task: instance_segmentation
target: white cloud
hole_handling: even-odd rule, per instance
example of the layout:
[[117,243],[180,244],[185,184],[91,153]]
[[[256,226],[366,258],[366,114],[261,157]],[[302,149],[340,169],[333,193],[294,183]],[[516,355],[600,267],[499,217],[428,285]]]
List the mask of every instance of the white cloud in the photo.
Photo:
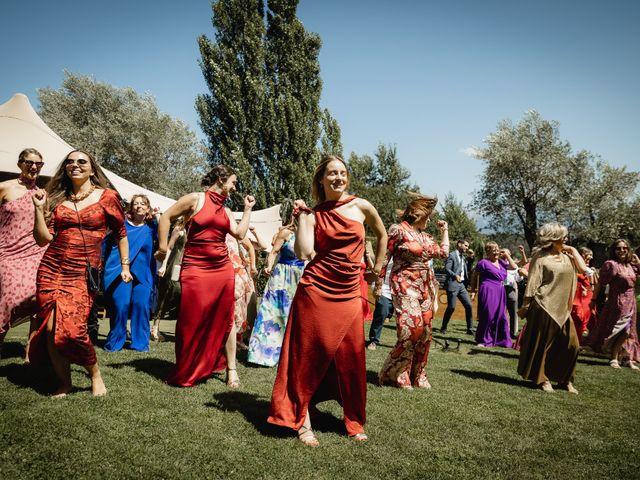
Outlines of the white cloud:
[[471,146],[473,147],[468,147],[460,150],[461,153],[465,154],[465,155],[473,158],[477,158],[479,151],[480,150],[476,147]]

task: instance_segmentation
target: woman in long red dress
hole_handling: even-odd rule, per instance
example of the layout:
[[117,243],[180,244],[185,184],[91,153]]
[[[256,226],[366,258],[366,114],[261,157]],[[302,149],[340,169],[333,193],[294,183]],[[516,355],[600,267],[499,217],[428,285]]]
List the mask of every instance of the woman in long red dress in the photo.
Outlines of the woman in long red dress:
[[176,364],[166,381],[174,386],[189,387],[208,378],[215,372],[227,369],[227,386],[237,389],[240,385],[236,370],[236,338],[233,320],[234,308],[234,272],[225,241],[227,232],[239,239],[244,238],[248,229],[251,210],[256,201],[251,195],[244,198],[244,212],[240,222],[230,221],[233,213],[223,205],[228,195],[236,191],[237,178],[232,169],[224,165],[216,165],[203,180],[203,186],[209,186],[207,191],[188,194],[180,199],[164,213],[160,219],[158,228],[159,248],[156,254],[157,260],[162,261],[166,255],[170,223],[182,216],[188,219],[186,226],[187,237],[180,276],[181,290],[181,300],[176,329]]
[[358,441],[368,440],[364,432],[366,396],[365,350],[363,316],[360,288],[360,265],[364,252],[364,223],[371,227],[378,239],[376,263],[373,274],[379,275],[386,249],[387,235],[376,209],[367,201],[347,194],[349,175],[345,162],[338,157],[330,156],[317,166],[313,179],[312,192],[317,204],[313,210],[308,209],[302,200],[297,200],[293,207],[299,214],[299,225],[295,243],[296,256],[301,259],[313,258],[306,268],[298,286],[291,308],[285,333],[277,375],[272,394],[269,422],[297,430],[300,439],[305,445],[318,446],[312,427],[308,409],[320,401],[334,399],[341,403],[344,413],[344,421],[348,435]]
[[106,395],[106,389],[100,373],[95,352],[87,331],[87,322],[95,295],[87,289],[87,261],[94,267],[99,267],[101,260],[102,242],[109,228],[117,237],[122,267],[121,277],[124,282],[130,282],[132,278],[129,271],[128,244],[124,222],[124,214],[117,192],[107,189],[108,182],[101,169],[90,154],[80,150],[70,152],[47,185],[46,190],[38,190],[32,198],[35,206],[34,237],[39,246],[50,244],[38,268],[37,281],[38,319],[40,327],[29,347],[29,358],[32,364],[36,365],[51,361],[61,384],[53,396],[64,397],[71,389],[70,362],[84,366],[91,376],[93,396]]
[[[588,327],[594,314],[590,304],[592,300],[595,283],[593,274],[589,275],[586,273],[579,273],[577,276],[577,285],[571,312],[571,316],[575,326],[578,339],[582,345],[584,342],[583,334]],[[578,251],[584,260],[585,263],[588,267],[593,257],[593,251],[585,247],[579,247]]]

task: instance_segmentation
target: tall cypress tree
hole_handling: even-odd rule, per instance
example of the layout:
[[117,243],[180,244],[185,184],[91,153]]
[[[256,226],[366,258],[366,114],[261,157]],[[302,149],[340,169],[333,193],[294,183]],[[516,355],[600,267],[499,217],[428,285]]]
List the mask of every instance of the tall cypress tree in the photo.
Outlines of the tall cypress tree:
[[202,35],[198,39],[201,54],[200,65],[210,93],[199,95],[196,100],[196,108],[200,117],[200,125],[207,138],[210,152],[209,162],[213,165],[223,163],[231,166],[238,172],[239,192],[232,201],[235,207],[241,206],[241,194],[251,193],[255,196],[259,207],[264,207],[267,202],[265,182],[267,181],[268,171],[261,152],[261,139],[265,98],[264,4],[262,0],[219,0],[212,4],[213,16],[212,21],[215,32],[215,42]]
[[308,198],[311,178],[318,155],[317,147],[320,136],[321,113],[319,103],[322,86],[318,57],[321,45],[319,35],[308,33],[296,15],[298,0],[268,0],[267,29],[265,41],[268,102],[265,114],[264,145],[265,162],[269,169],[271,189],[267,196],[269,203],[277,203],[285,199]]

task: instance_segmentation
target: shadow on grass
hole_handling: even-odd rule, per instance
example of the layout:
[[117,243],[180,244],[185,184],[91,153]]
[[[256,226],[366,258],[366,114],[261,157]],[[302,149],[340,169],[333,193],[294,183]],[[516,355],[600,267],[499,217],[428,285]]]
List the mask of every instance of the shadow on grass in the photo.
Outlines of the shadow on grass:
[[21,363],[13,363],[0,367],[0,377],[4,377],[10,382],[19,388],[29,388],[42,395],[48,395],[56,389],[57,385],[57,381],[54,373],[51,368],[35,368],[27,364]]
[[166,379],[174,365],[172,362],[157,358],[142,358],[131,360],[132,361],[116,364],[112,364],[106,363],[104,366],[109,368],[118,369],[126,367],[131,367],[138,371],[163,381]]
[[498,375],[487,372],[464,370],[456,369],[452,369],[451,372],[474,380],[482,380],[509,385],[521,387],[529,389],[533,388],[533,384],[527,381],[510,377]]
[[[286,438],[296,434],[292,429],[271,424],[266,421],[269,414],[270,402],[255,394],[239,391],[219,392],[213,395],[214,402],[207,402],[204,406],[224,411],[239,412],[261,435],[278,438]],[[331,414],[319,410],[312,405],[310,409],[313,429],[319,432],[333,432],[346,435],[346,430],[342,421]]]
[[480,354],[497,356],[510,359],[517,359],[519,356],[519,352],[511,349],[497,350],[493,350],[486,347],[481,347],[479,348],[472,349],[466,354],[471,355],[476,355]]
[[371,370],[367,370],[366,373],[366,377],[367,383],[375,386],[379,386],[378,374],[379,373]]
[[1,359],[19,358],[24,358],[26,352],[25,345],[19,342],[4,342],[2,349],[2,354]]
[[270,402],[261,398],[257,394],[239,391],[230,391],[228,392],[221,392],[213,395],[214,401],[205,403],[205,407],[214,408],[223,411],[239,412],[260,434],[271,437],[285,438],[291,436],[292,430],[287,428],[275,426],[266,422],[269,412]]

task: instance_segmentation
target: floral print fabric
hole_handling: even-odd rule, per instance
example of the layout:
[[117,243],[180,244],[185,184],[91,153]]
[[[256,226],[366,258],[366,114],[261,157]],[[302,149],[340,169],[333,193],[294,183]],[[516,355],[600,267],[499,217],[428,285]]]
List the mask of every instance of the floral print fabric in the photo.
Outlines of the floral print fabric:
[[304,262],[296,259],[293,249],[295,235],[292,235],[283,245],[280,251],[280,256],[267,283],[249,343],[248,361],[255,364],[271,367],[277,365],[279,360],[283,338],[291,304],[304,269]]
[[379,374],[379,384],[390,383],[402,388],[408,388],[412,386],[425,387],[429,385],[425,372],[432,335],[432,321],[438,307],[437,302],[438,283],[428,261],[433,258],[446,258],[448,254],[448,245],[438,245],[430,234],[423,232],[416,232],[406,221],[400,224],[391,226],[388,232],[389,242],[388,246],[393,263],[390,279],[392,298],[397,320],[397,342],[387,358]]

